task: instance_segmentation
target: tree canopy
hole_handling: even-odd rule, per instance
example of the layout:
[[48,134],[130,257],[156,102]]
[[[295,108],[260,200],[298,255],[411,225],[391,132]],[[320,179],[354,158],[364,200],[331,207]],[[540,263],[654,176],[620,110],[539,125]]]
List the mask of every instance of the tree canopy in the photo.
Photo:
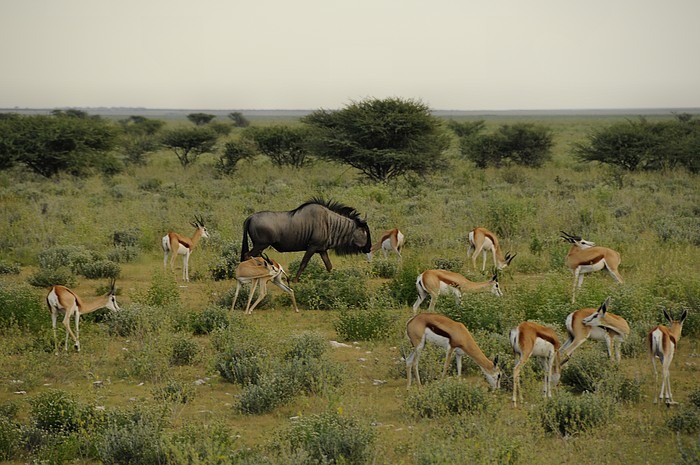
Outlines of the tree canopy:
[[172,150],[176,155],[182,166],[186,168],[197,160],[200,155],[206,153],[211,153],[214,149],[218,138],[216,133],[208,128],[198,127],[191,127],[187,128],[180,128],[167,131],[163,134],[162,145]]
[[440,120],[432,115],[429,108],[421,102],[396,98],[372,99],[353,103],[338,111],[317,110],[301,120],[315,129],[312,140],[314,153],[321,157],[355,167],[370,179],[383,181],[413,172],[422,175],[438,170],[445,166],[444,152],[449,145],[449,138],[442,127]]
[[253,141],[260,152],[269,157],[273,163],[278,166],[282,166],[287,165],[299,168],[304,166],[308,161],[308,141],[310,131],[308,127],[302,126],[293,126],[276,125],[260,127],[255,126],[247,128],[243,134],[243,138]]

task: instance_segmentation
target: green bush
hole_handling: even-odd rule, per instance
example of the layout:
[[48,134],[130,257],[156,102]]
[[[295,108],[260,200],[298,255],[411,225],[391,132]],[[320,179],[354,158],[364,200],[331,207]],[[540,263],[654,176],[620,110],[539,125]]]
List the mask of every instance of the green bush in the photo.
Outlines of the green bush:
[[39,268],[49,270],[65,267],[69,268],[74,274],[82,274],[83,266],[101,258],[98,255],[82,246],[74,246],[57,246],[42,250],[38,255]]
[[287,430],[281,434],[283,440],[287,442],[292,452],[304,452],[307,458],[303,463],[308,464],[318,463],[337,464],[362,464],[367,463],[373,451],[376,438],[374,431],[367,426],[362,425],[358,420],[346,417],[334,412],[325,412],[321,414],[302,417]]
[[151,286],[144,292],[137,292],[134,296],[134,301],[140,303],[150,306],[161,307],[177,307],[180,302],[179,288],[173,274],[164,274],[159,271],[154,273],[151,282]]
[[28,278],[28,283],[35,287],[44,288],[48,288],[55,285],[62,285],[68,287],[73,287],[77,285],[77,278],[69,268],[65,267],[60,267],[53,269],[39,269]]
[[230,242],[223,245],[219,256],[214,262],[209,264],[209,272],[213,280],[217,281],[235,279],[235,271],[240,262],[240,244],[237,242]]
[[420,263],[412,261],[406,260],[398,270],[389,287],[390,289],[392,298],[400,305],[413,305],[418,296],[416,286],[417,276],[424,271],[424,267]]
[[185,404],[191,401],[195,395],[195,391],[192,385],[173,380],[170,380],[163,385],[155,387],[152,391],[154,399],[164,402],[179,403]]
[[[311,261],[302,275],[300,282],[294,287],[298,305],[311,309],[320,310],[328,310],[343,306],[350,308],[360,308],[365,306],[369,298],[368,289],[368,277],[361,271],[357,269],[336,269],[330,274],[315,261]],[[290,267],[290,275],[295,274],[300,262],[291,262]]]
[[280,367],[275,370],[274,376],[281,384],[290,386],[291,390],[291,394],[301,393],[312,394],[322,394],[327,393],[334,388],[341,386],[345,378],[345,373],[343,365],[323,358],[296,358],[285,360]]
[[335,323],[335,328],[339,336],[345,340],[360,341],[365,341],[381,339],[387,337],[394,320],[384,309],[377,308],[371,309],[353,309],[341,308]]
[[103,464],[135,465],[158,465],[166,463],[161,434],[162,427],[160,422],[147,417],[135,418],[125,423],[115,422],[106,429],[97,441],[96,447],[98,457]]
[[159,329],[164,322],[163,313],[162,309],[153,306],[138,304],[121,306],[119,312],[108,312],[105,317],[105,321],[110,335],[124,337],[138,336],[142,338],[149,337]]
[[598,389],[598,384],[616,370],[616,366],[610,361],[606,351],[595,348],[579,348],[572,356],[562,370],[560,382],[564,385],[569,387],[575,392],[594,392]]
[[226,426],[218,423],[211,424],[202,424],[186,423],[170,436],[165,438],[164,446],[168,459],[167,463],[176,464],[207,464],[211,465],[242,464],[247,462],[232,460],[236,452],[236,434]]
[[80,424],[80,417],[81,411],[78,403],[73,396],[63,390],[52,389],[42,393],[30,400],[30,415],[38,428],[53,433],[64,432],[69,432],[77,430]]
[[461,145],[462,153],[480,168],[491,166],[499,167],[508,162],[531,167],[539,167],[551,158],[551,149],[553,145],[552,132],[548,127],[529,123],[516,123],[511,125],[505,124],[500,126],[495,132],[488,134],[473,133],[461,138]]
[[692,405],[699,409],[700,409],[700,387],[696,387],[689,395],[688,398],[688,402]]
[[212,333],[216,328],[226,328],[229,324],[229,317],[227,309],[216,306],[209,306],[200,312],[190,312],[188,315],[188,326],[194,335],[204,335]]
[[283,405],[293,397],[296,393],[294,380],[290,378],[274,374],[272,375],[262,375],[257,379],[255,384],[250,384],[246,385],[240,395],[235,408],[238,412],[248,414],[264,414],[270,412],[279,406]]
[[175,335],[172,343],[172,347],[170,355],[170,364],[176,366],[191,365],[196,359],[201,350],[199,345],[194,338],[187,334],[180,333]]
[[560,393],[554,397],[547,399],[532,412],[547,433],[556,433],[562,436],[566,436],[581,432],[587,431],[610,420],[614,411],[613,403],[605,397],[586,392],[577,396],[570,393],[560,391]]
[[692,406],[690,407],[684,407],[667,419],[666,423],[667,427],[676,433],[689,434],[695,434],[700,432],[700,410]]
[[107,260],[118,263],[127,263],[132,262],[136,260],[140,253],[140,248],[137,246],[118,246],[113,249],[107,253]]
[[10,419],[4,416],[0,416],[0,460],[5,461],[14,460],[21,449],[21,440],[22,438],[21,431],[18,425]]
[[303,359],[301,360],[318,359],[326,352],[329,344],[320,333],[312,331],[305,331],[300,334],[292,336],[290,340],[288,349],[285,351],[284,358],[286,360]]
[[414,416],[425,418],[433,418],[448,415],[459,415],[467,413],[480,413],[487,410],[490,402],[485,388],[470,383],[463,379],[455,377],[448,377],[440,382],[432,383],[421,389],[410,392],[404,403],[405,409]]
[[215,368],[225,381],[242,385],[257,384],[263,372],[264,363],[268,356],[267,351],[251,343],[240,342],[216,354],[215,359]]
[[21,270],[20,263],[10,263],[4,260],[0,260],[0,274],[19,274]]
[[87,263],[82,266],[81,273],[84,276],[89,279],[111,278],[115,279],[119,277],[121,270],[119,264],[109,260],[98,260],[93,262]]
[[597,388],[597,392],[610,397],[616,401],[620,402],[637,403],[641,401],[642,395],[642,380],[639,378],[632,378],[625,375],[620,370],[611,370],[606,372],[605,376],[598,382]]
[[379,278],[388,279],[394,278],[396,274],[399,267],[396,262],[389,260],[379,260],[375,258],[372,262],[371,270],[372,276]]
[[137,247],[139,244],[141,233],[140,229],[136,227],[123,230],[115,230],[112,234],[112,242],[115,247]]
[[432,269],[441,269],[451,271],[456,273],[460,273],[462,269],[464,264],[464,259],[457,257],[450,258],[434,258],[432,261]]
[[40,299],[31,288],[24,284],[15,284],[8,282],[0,281],[0,325],[0,332],[6,331],[15,326],[21,329],[37,333],[42,329],[46,327],[51,318],[47,318],[48,311],[45,302]]

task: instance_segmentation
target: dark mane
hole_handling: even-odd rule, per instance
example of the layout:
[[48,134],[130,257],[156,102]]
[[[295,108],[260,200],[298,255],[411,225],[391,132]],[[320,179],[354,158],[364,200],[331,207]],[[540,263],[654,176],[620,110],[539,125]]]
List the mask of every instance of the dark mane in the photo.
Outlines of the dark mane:
[[357,210],[334,200],[328,200],[318,197],[313,197],[295,209],[290,211],[289,214],[293,215],[306,206],[314,204],[320,205],[340,215],[353,220],[358,224],[365,224]]

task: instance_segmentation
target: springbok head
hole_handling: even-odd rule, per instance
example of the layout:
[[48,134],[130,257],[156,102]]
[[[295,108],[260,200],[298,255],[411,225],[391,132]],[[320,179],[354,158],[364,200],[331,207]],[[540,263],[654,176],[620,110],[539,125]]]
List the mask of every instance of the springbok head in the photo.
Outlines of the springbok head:
[[511,261],[514,259],[517,254],[518,253],[512,254],[509,252],[507,252],[505,258],[505,263],[502,268],[504,268],[510,265]]
[[488,282],[492,283],[492,287],[491,292],[495,295],[499,297],[503,296],[498,279],[498,273],[497,269],[494,269],[494,273],[490,281]]
[[116,299],[117,290],[116,283],[116,278],[111,278],[109,285],[110,289],[108,293],[108,302],[106,307],[114,311],[119,311],[120,309]]
[[605,317],[607,309],[610,304],[611,298],[609,295],[604,302],[600,306],[596,312],[582,320],[585,325],[592,326],[604,326],[601,322]]
[[562,239],[582,249],[589,248],[595,246],[595,243],[585,240],[580,236],[572,235],[563,231],[559,231],[562,233]]
[[204,224],[204,222],[201,216],[195,215],[195,221],[191,223],[191,225],[201,231],[201,233],[202,237],[209,238],[209,235],[207,230]]

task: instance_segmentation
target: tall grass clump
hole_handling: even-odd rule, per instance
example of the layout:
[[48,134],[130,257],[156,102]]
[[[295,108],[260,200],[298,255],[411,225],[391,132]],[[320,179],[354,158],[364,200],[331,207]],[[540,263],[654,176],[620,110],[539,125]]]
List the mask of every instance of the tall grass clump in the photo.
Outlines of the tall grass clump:
[[368,462],[372,455],[376,438],[375,432],[368,426],[362,424],[359,420],[344,416],[336,412],[328,411],[320,414],[302,417],[279,435],[280,439],[289,449],[292,453],[305,458],[301,463],[306,464],[363,464]]

